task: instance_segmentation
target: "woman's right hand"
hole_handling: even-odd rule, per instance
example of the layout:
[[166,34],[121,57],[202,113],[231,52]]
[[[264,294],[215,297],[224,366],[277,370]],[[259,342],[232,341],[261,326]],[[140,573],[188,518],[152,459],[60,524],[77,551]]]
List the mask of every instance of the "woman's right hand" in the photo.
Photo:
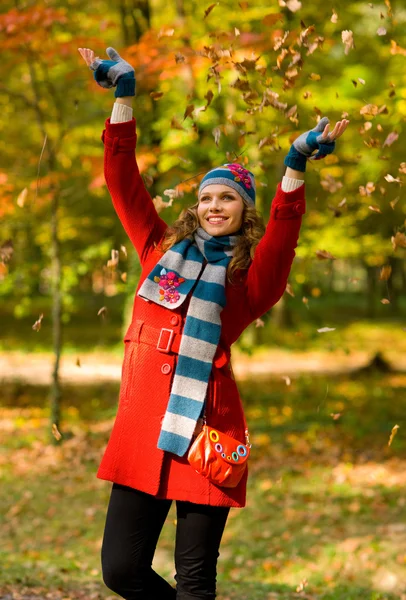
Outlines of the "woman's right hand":
[[115,97],[134,96],[136,83],[134,69],[129,63],[122,59],[116,50],[109,46],[105,51],[111,60],[103,60],[95,56],[93,51],[87,48],[78,48],[78,50],[89,67],[94,73],[94,78],[100,87],[109,88],[117,86]]

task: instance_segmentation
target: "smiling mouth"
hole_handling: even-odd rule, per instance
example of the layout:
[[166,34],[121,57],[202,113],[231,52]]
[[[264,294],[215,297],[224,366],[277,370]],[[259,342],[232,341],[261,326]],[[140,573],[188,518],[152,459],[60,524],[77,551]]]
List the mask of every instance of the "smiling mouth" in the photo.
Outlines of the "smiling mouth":
[[207,219],[209,223],[214,224],[220,224],[228,220],[228,218],[222,217],[210,217]]

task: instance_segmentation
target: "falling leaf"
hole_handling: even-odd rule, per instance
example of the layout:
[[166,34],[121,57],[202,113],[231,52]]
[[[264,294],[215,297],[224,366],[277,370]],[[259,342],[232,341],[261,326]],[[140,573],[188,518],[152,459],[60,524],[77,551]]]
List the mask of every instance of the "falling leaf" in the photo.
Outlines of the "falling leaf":
[[159,39],[163,37],[169,37],[173,36],[175,30],[172,28],[167,28],[163,27],[159,32],[157,37]]
[[97,316],[102,316],[104,318],[106,316],[107,312],[107,308],[106,306],[102,306],[104,307],[100,308],[97,314]]
[[333,13],[333,14],[330,19],[332,23],[337,23],[338,19],[338,15],[335,10],[336,9],[332,9]]
[[336,257],[327,251],[323,250],[317,250],[315,254],[319,260],[329,259],[336,260]]
[[24,206],[27,196],[28,192],[28,188],[24,188],[20,193],[17,199],[17,205],[22,208]]
[[215,3],[211,5],[205,10],[204,16],[204,20],[209,15],[214,8],[214,7],[218,5],[220,3]]
[[315,73],[311,73],[309,77],[311,80],[316,81],[320,80],[321,78],[321,76],[320,75]]
[[282,379],[286,381],[285,382],[287,386],[291,385],[291,380],[289,376],[282,376]]
[[382,298],[384,299],[381,299],[381,303],[384,304],[390,304],[390,300],[386,298]]
[[125,257],[126,259],[127,257],[127,251],[125,246],[123,245],[121,245],[120,248]]
[[386,35],[387,31],[384,27],[379,27],[377,31],[377,35],[379,36],[383,36]]
[[389,133],[387,137],[384,142],[382,147],[389,146],[390,146],[397,140],[399,136],[397,132],[396,131],[392,131],[394,132]]
[[62,437],[62,436],[57,427],[55,423],[53,423],[52,426],[52,433],[57,441],[59,441]]
[[266,26],[271,26],[275,25],[278,21],[283,21],[285,16],[281,13],[272,13],[267,15],[262,19],[262,23]]
[[13,241],[10,239],[5,242],[4,242],[0,248],[0,259],[3,263],[7,263],[12,257],[14,250]]
[[286,5],[289,10],[294,13],[301,9],[302,5],[302,4],[300,1],[296,0],[287,0]]
[[366,83],[364,79],[360,78],[358,78],[358,80],[362,85],[366,85],[364,84]]
[[395,205],[396,205],[400,198],[400,196],[397,197],[392,201],[390,203],[391,208],[394,209]]
[[404,56],[406,56],[406,49],[405,49],[400,46],[393,40],[391,40],[391,46],[390,53],[393,55],[400,54]]
[[150,96],[153,100],[157,100],[163,97],[164,93],[162,92],[152,92],[151,91]]
[[32,329],[36,331],[38,331],[41,329],[42,321],[44,315],[42,314],[40,314],[39,319],[33,324]]
[[368,207],[371,211],[379,213],[382,213],[381,209],[379,207],[370,205]]
[[157,212],[159,213],[166,208],[172,206],[173,202],[173,197],[168,201],[163,201],[162,197],[158,195],[158,196],[154,197],[153,199],[153,203]]
[[378,114],[378,108],[376,105],[372,104],[366,104],[368,105],[364,105],[360,110],[360,114],[362,115],[375,116]]
[[347,56],[350,50],[355,48],[355,46],[353,38],[353,32],[350,30],[345,30],[341,32],[342,41],[345,46],[345,53]]
[[318,329],[317,328],[317,332],[322,333],[333,331],[335,331],[336,328],[333,328],[326,327]]
[[174,198],[178,198],[182,196],[183,196],[183,192],[182,192],[178,189],[165,189],[164,191],[164,195],[169,197],[172,201]]
[[330,416],[334,419],[332,420],[337,420],[341,417],[341,413],[330,413]]
[[235,37],[238,37],[240,34],[239,28],[238,30],[235,26],[234,31]]
[[175,129],[185,131],[185,129],[178,120],[175,116],[174,116],[171,121],[170,127],[172,128],[170,129]]
[[213,134],[216,146],[218,147],[221,134],[221,130],[219,127],[215,127],[212,132]]
[[255,327],[257,328],[262,327],[264,327],[265,323],[262,319],[258,318],[257,318],[255,323]]
[[185,111],[184,116],[184,120],[192,114],[195,108],[196,107],[192,104],[190,105],[188,105]]
[[386,281],[388,280],[390,276],[392,271],[392,267],[389,265],[384,265],[381,269],[379,277],[379,280],[383,280]]
[[176,52],[175,55],[175,60],[177,64],[185,62],[185,56],[179,52]]
[[395,182],[400,183],[401,183],[400,179],[398,178],[394,178],[392,175],[388,174],[383,178],[388,182],[391,183]]
[[114,250],[111,250],[111,258],[107,263],[107,267],[113,268],[113,269],[118,265],[119,261],[119,252],[120,251],[112,249]]
[[298,593],[304,591],[308,584],[308,583],[307,579],[303,579],[300,584],[296,587],[296,592]]
[[406,162],[402,162],[401,164],[400,162],[399,172],[403,173],[401,174],[406,174]]
[[292,296],[290,297],[295,297],[295,295],[293,291],[293,289],[290,283],[288,282],[286,285],[285,291],[290,295]]
[[78,356],[76,359],[76,366],[81,367],[81,364],[80,359]]
[[396,251],[398,247],[402,248],[406,248],[406,238],[405,234],[398,231],[395,235],[391,237],[391,240],[394,251]]
[[399,428],[398,424],[397,426],[396,424],[392,429],[390,437],[388,444],[389,447],[392,443],[395,436],[396,435]]
[[122,272],[121,275],[121,279],[123,282],[127,282],[127,274],[126,272]]

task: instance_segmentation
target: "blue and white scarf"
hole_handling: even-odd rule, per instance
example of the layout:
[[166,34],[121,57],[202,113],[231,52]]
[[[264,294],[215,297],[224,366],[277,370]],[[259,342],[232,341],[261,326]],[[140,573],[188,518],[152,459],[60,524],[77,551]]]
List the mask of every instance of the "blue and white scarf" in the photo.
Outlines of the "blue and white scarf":
[[[142,298],[151,300],[170,309],[175,309],[183,303],[192,289],[192,292],[178,354],[178,359],[168,404],[158,441],[158,448],[182,456],[187,452],[198,420],[202,413],[213,360],[219,342],[221,331],[221,323],[220,314],[226,303],[225,289],[226,271],[233,254],[233,249],[238,240],[238,236],[212,236],[199,226],[194,235],[194,239],[186,238],[171,247],[162,257],[140,287],[138,294]],[[208,264],[203,265],[205,258]]]

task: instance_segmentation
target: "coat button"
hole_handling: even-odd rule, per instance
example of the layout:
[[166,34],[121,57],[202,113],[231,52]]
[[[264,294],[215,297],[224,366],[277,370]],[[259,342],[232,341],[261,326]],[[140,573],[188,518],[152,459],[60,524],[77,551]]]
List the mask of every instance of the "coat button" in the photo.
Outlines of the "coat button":
[[177,315],[173,315],[170,320],[170,321],[172,325],[177,325],[179,322],[179,317]]
[[170,373],[172,369],[170,364],[166,363],[164,363],[161,367],[161,372],[164,374],[168,374]]
[[296,212],[298,213],[302,213],[303,212],[302,209],[302,204],[299,202],[297,202],[294,207]]

